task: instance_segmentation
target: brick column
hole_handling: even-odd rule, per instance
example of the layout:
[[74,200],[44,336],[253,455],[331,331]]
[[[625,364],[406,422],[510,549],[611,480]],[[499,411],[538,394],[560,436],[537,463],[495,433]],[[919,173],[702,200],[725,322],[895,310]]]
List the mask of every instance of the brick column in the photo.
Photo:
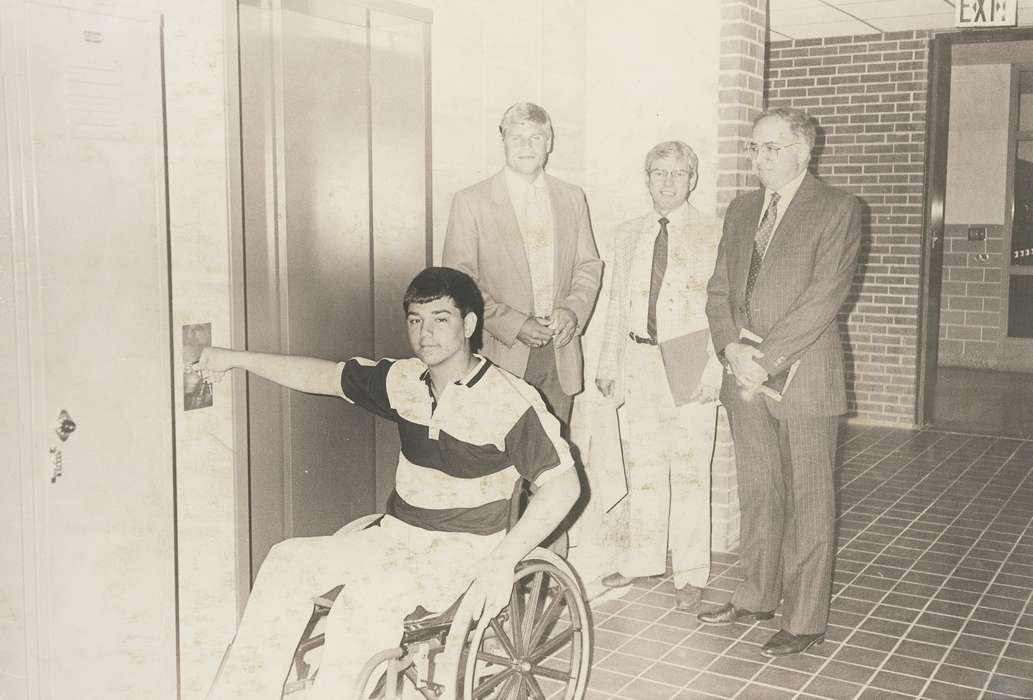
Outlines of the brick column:
[[[730,201],[753,186],[750,163],[741,146],[752,130],[752,120],[762,109],[763,100],[767,4],[766,0],[722,0],[721,13],[719,80],[717,216],[722,216]],[[712,527],[711,548],[718,553],[737,550],[739,542],[739,505],[736,482],[734,451],[726,414],[723,407],[719,412],[715,453],[712,468]]]

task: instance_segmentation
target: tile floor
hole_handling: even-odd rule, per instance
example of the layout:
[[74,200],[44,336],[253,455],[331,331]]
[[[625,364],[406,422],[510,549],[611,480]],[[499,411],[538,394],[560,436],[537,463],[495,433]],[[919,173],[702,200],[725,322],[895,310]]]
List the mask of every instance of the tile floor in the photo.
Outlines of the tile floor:
[[[706,698],[800,698],[889,699],[1033,698],[1033,441],[970,435],[933,430],[918,431],[849,427],[842,432],[837,474],[838,508],[838,553],[827,642],[802,655],[770,661],[760,654],[760,646],[777,629],[778,617],[763,623],[702,628],[693,616],[675,611],[672,583],[660,577],[593,601],[595,655],[588,697],[634,700]],[[739,578],[735,555],[716,555],[707,603],[725,603]]]

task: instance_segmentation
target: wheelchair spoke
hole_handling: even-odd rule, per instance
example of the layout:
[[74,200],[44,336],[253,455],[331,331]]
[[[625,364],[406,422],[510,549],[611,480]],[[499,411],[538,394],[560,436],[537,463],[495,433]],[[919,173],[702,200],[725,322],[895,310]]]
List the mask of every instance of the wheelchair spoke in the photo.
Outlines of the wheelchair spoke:
[[526,614],[526,607],[522,595],[523,587],[518,583],[513,586],[511,595],[510,610],[510,617],[514,646],[517,651],[522,652],[526,649],[525,638],[521,633],[522,620]]
[[512,664],[512,659],[482,651],[478,651],[477,656],[477,661],[479,661],[506,666]]
[[558,591],[556,596],[550,602],[539,621],[533,627],[529,638],[527,642],[527,649],[531,650],[559,618],[566,600],[564,595]]
[[520,696],[522,685],[521,679],[519,675],[516,675],[510,678],[502,692],[500,693],[500,697],[509,700],[520,700]]
[[542,586],[545,579],[545,572],[539,571],[534,576],[530,592],[528,598],[527,608],[522,623],[521,635],[523,639],[528,641],[528,651],[531,648],[530,639],[535,616],[541,596]]
[[511,687],[514,677],[519,678],[519,675],[515,669],[511,668],[507,668],[496,675],[492,676],[479,685],[475,686],[471,695],[475,699],[484,697],[501,683],[506,682],[501,694],[504,696],[507,689]]
[[546,700],[546,695],[533,675],[525,674],[522,679],[526,685],[529,691],[529,695],[536,700]]
[[531,663],[536,663],[550,656],[574,638],[574,633],[579,631],[574,628],[568,628],[561,634],[548,641],[541,646],[533,650],[530,656]]
[[565,683],[571,679],[571,674],[569,673],[543,666],[534,666],[532,672],[536,675],[545,677]]
[[509,654],[511,659],[515,659],[519,657],[513,643],[497,619],[491,619],[490,626],[495,633],[498,640],[503,646],[507,654]]

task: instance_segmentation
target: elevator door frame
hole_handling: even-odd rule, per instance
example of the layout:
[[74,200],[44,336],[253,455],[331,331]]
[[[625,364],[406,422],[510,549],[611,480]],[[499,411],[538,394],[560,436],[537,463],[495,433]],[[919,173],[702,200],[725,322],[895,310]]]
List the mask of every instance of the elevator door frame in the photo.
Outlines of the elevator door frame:
[[[227,14],[227,75],[236,77],[226,83],[226,99],[228,106],[227,135],[230,169],[228,182],[230,206],[229,218],[231,341],[234,347],[247,347],[247,298],[245,290],[244,183],[241,123],[239,5],[245,4],[259,7],[282,6],[281,0],[224,0]],[[233,382],[233,418],[236,531],[237,535],[236,582],[238,615],[242,612],[250,590],[252,578],[251,506],[249,465],[248,381],[237,376]],[[386,14],[423,23],[424,102],[426,115],[424,122],[423,186],[425,246],[414,254],[421,257],[421,265],[431,264],[433,256],[432,223],[430,54],[431,48],[430,24],[433,20],[433,11],[393,0],[337,0],[337,4]],[[377,505],[381,506],[385,495],[380,483],[385,471],[385,454],[391,447],[382,445],[386,427],[377,422],[376,435]],[[372,351],[380,351],[386,340],[374,338]],[[307,0],[289,0],[290,5],[299,7],[314,3]],[[400,304],[401,294],[396,292],[395,304]]]

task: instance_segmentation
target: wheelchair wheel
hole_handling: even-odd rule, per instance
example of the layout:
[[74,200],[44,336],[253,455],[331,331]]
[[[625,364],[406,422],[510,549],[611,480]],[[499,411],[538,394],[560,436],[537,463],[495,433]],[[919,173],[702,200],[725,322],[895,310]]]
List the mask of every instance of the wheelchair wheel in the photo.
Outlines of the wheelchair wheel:
[[576,573],[564,560],[548,551],[537,549],[516,568],[511,602],[486,628],[473,632],[460,662],[460,691],[457,697],[463,700],[479,700],[483,698],[582,700],[587,687],[592,654],[591,623],[584,590]]

